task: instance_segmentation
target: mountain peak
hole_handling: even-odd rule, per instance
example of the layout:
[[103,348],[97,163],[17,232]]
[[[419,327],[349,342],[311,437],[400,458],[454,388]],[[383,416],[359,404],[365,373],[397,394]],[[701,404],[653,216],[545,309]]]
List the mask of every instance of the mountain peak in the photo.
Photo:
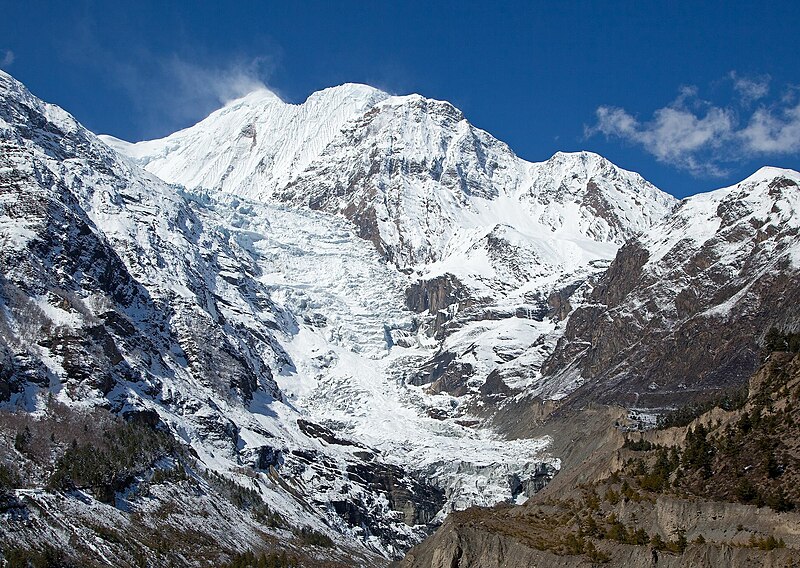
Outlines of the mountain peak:
[[740,184],[751,183],[756,183],[766,181],[770,181],[776,178],[786,178],[797,181],[800,181],[800,172],[790,169],[781,168],[770,166],[764,166],[740,182]]
[[275,92],[264,86],[252,91],[241,97],[230,100],[225,105],[225,107],[229,107],[243,105],[253,106],[256,105],[276,103],[285,103]]
[[572,175],[576,174],[580,176],[589,178],[598,173],[606,170],[615,172],[624,170],[613,164],[599,154],[587,151],[568,152],[558,151],[546,161],[541,163],[545,167],[554,171],[560,171]]
[[229,103],[193,126],[160,139],[129,144],[109,137],[102,137],[107,144],[135,159],[138,164],[170,183],[178,183],[190,188],[222,189],[247,195],[267,196],[275,188],[284,186],[309,165],[349,121],[362,114],[388,95],[370,86],[356,83],[348,83],[314,92],[301,104],[287,103],[268,88],[259,89]]
[[581,161],[585,162],[594,161],[605,161],[604,157],[594,152],[583,150],[571,152],[559,151],[555,152],[551,158],[547,160],[548,162],[553,161]]
[[417,93],[411,93],[413,94],[392,96],[381,102],[381,105],[388,107],[394,107],[398,109],[405,109],[417,114],[422,114],[441,117],[445,116],[455,121],[466,120],[461,110],[448,101],[429,98]]
[[391,95],[379,89],[369,85],[361,83],[355,83],[350,82],[325,88],[310,94],[307,100],[332,96],[349,96],[359,98],[379,97],[384,98]]
[[312,93],[304,102],[297,106],[304,108],[310,113],[326,113],[337,112],[337,109],[354,108],[365,110],[391,96],[387,93],[369,85],[358,83],[346,83],[330,87]]
[[[5,72],[0,75],[0,301],[0,407],[37,410],[36,419],[5,421],[8,426],[33,428],[36,452],[19,451],[0,465],[17,465],[26,478],[0,485],[0,498],[24,524],[0,523],[0,542],[45,542],[98,553],[100,563],[125,564],[135,548],[158,563],[163,558],[150,513],[167,510],[171,529],[197,528],[198,539],[219,545],[219,555],[281,542],[299,554],[302,545],[286,535],[330,535],[334,554],[365,566],[382,566],[455,509],[523,500],[554,475],[573,427],[558,447],[540,431],[505,439],[529,407],[546,419],[545,399],[559,400],[558,414],[586,401],[663,407],[730,383],[760,356],[756,338],[770,325],[799,320],[791,298],[800,297],[797,171],[763,168],[739,186],[688,199],[675,211],[675,199],[593,152],[557,153],[544,163],[527,163],[491,135],[471,125],[452,104],[415,95],[393,97],[366,85],[350,83],[313,93],[303,104],[287,103],[269,89],[258,89],[167,138],[132,145],[107,136],[103,140],[132,159],[122,159],[60,109],[38,100]],[[140,428],[157,425],[152,436],[135,434],[145,456],[135,470],[122,463],[98,486],[93,471],[67,475],[84,455],[108,428],[85,429],[92,406]],[[83,420],[69,423],[47,410],[51,397]],[[31,437],[7,428],[0,437],[4,449]],[[120,528],[99,550],[93,547],[102,526]],[[607,421],[625,415],[615,405]],[[157,178],[187,186],[182,192]]]
[[[364,84],[347,83],[313,93],[304,103],[251,108],[246,101],[260,102],[259,94],[216,112],[195,126],[165,139],[128,146],[107,140],[160,178],[192,188],[216,189],[261,201],[288,200],[334,211],[347,210],[361,221],[361,231],[397,262],[410,265],[442,258],[450,246],[447,235],[429,227],[460,226],[465,211],[479,212],[477,198],[495,222],[510,215],[500,197],[522,200],[530,216],[524,223],[515,212],[511,226],[537,224],[606,243],[618,243],[652,225],[670,210],[675,201],[637,175],[617,167],[593,152],[558,152],[546,162],[534,164],[520,159],[507,145],[468,123],[462,112],[450,103],[413,94],[396,97]],[[420,212],[417,205],[426,198],[437,206]],[[409,224],[390,222],[407,216]]]

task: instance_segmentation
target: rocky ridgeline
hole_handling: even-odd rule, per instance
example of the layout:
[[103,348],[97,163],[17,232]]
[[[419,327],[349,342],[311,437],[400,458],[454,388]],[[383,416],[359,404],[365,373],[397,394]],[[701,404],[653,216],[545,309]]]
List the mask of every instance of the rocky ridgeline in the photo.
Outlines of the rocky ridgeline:
[[573,311],[557,347],[544,366],[544,373],[555,378],[578,370],[587,384],[573,395],[579,405],[590,400],[653,408],[676,406],[743,383],[759,365],[759,343],[770,326],[792,329],[800,319],[800,281],[800,175],[793,171],[765,168],[736,186],[685,199],[675,213],[644,235],[622,247],[614,261],[587,296],[586,305]]

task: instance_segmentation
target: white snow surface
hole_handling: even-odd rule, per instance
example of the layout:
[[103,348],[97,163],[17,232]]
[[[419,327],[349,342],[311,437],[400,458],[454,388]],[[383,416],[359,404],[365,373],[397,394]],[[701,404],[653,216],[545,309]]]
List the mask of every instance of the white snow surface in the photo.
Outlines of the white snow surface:
[[[593,262],[612,259],[619,244],[663,218],[676,201],[641,178],[590,152],[558,153],[543,163],[529,163],[515,156],[506,145],[471,125],[451,104],[414,95],[393,96],[363,85],[348,84],[314,93],[301,105],[288,104],[264,90],[227,104],[196,125],[162,139],[131,144],[106,136],[100,138],[158,177],[208,197],[214,210],[247,241],[273,301],[296,316],[300,325],[281,342],[294,366],[279,369],[278,383],[291,406],[331,428],[382,450],[388,461],[419,470],[448,491],[448,509],[509,499],[506,476],[527,473],[545,458],[546,440],[503,441],[490,431],[458,424],[469,418],[464,401],[406,383],[420,365],[442,349],[457,352],[477,370],[469,389],[474,394],[491,371],[506,366],[511,388],[540,390],[538,370],[562,329],[555,321],[515,317],[471,322],[439,344],[427,336],[404,306],[404,289],[413,281],[450,273],[499,310],[530,309],[531,294],[544,299],[552,290],[600,271]],[[339,217],[310,211],[307,206],[353,218],[353,208],[374,216],[379,246],[392,253],[388,264],[369,242],[358,238],[359,227]],[[393,331],[411,337],[404,348],[393,343]],[[451,418],[429,417],[432,411],[442,411]]]
[[559,459],[547,455],[548,439],[506,441],[488,430],[478,430],[458,424],[456,419],[441,420],[427,416],[427,409],[458,406],[458,399],[445,395],[433,395],[404,381],[404,377],[415,371],[418,364],[435,353],[422,338],[411,348],[392,345],[389,334],[392,330],[412,330],[414,315],[403,306],[403,290],[409,279],[379,257],[372,244],[355,236],[354,227],[344,219],[324,213],[282,206],[270,206],[219,193],[213,195],[213,210],[226,213],[226,222],[253,243],[252,250],[263,272],[260,280],[269,286],[272,300],[298,318],[299,326],[283,336],[282,343],[293,364],[281,367],[276,380],[291,406],[339,434],[381,450],[386,461],[420,472],[447,492],[448,501],[443,512],[476,504],[489,505],[509,498],[507,476],[517,474],[523,478],[542,462],[557,468]]
[[190,127],[162,139],[132,144],[109,136],[99,136],[110,146],[133,158],[147,169],[170,183],[179,183],[189,188],[240,188],[242,196],[252,196],[254,192],[266,192],[286,184],[316,158],[345,123],[388,95],[367,85],[347,84],[315,93],[300,105],[285,103],[271,91],[263,89],[231,102],[205,119],[203,128]]
[[[8,75],[0,71],[0,93],[35,109],[63,131],[85,138],[90,156],[58,161],[31,141],[24,144],[72,192],[93,224],[151,296],[175,309],[170,331],[191,344],[195,324],[221,329],[262,374],[257,392],[247,406],[222,393],[186,364],[186,344],[169,347],[162,363],[145,362],[135,350],[122,353],[128,363],[157,377],[160,393],[152,398],[137,384],[118,384],[108,398],[155,410],[174,432],[194,448],[205,467],[239,479],[243,458],[268,445],[288,456],[283,471],[261,471],[254,478],[266,502],[294,523],[314,526],[336,538],[391,557],[401,550],[342,522],[326,505],[335,500],[362,498],[395,530],[398,542],[414,543],[425,531],[402,524],[384,499],[350,483],[346,470],[364,450],[444,490],[446,502],[437,519],[454,509],[525,499],[511,480],[530,480],[542,465],[557,469],[560,460],[548,452],[549,438],[505,440],[474,415],[487,403],[504,401],[499,393],[479,394],[488,376],[496,372],[516,400],[535,395],[560,400],[584,380],[576,373],[557,385],[544,382],[540,368],[564,330],[565,322],[543,314],[550,294],[568,287],[580,290],[569,300],[577,307],[591,278],[606,268],[621,244],[636,236],[651,253],[646,269],[656,281],[679,282],[669,259],[710,246],[722,270],[736,272],[753,249],[758,231],[775,236],[763,240],[763,271],[785,258],[800,267],[798,247],[784,245],[800,223],[800,173],[765,167],[739,184],[678,202],[641,178],[590,152],[558,153],[542,163],[525,162],[489,134],[472,126],[453,105],[415,95],[392,96],[365,85],[348,84],[314,93],[302,105],[286,104],[269,91],[258,91],[229,104],[196,125],[162,139],[131,144],[106,135],[96,139],[60,108],[41,102]],[[464,320],[440,338],[430,333],[430,314],[413,314],[404,303],[408,286],[443,275],[456,276],[479,308],[470,318],[451,305],[452,316]],[[473,370],[460,397],[411,384],[423,366],[441,353],[453,353]],[[60,299],[43,294],[32,299],[43,317],[55,325],[77,328],[108,307],[109,299],[88,294],[80,298],[81,313],[63,308]],[[42,220],[0,215],[0,245],[21,252],[37,236]],[[356,446],[335,444],[306,435],[298,425],[298,417],[322,425]],[[103,404],[100,393],[58,390],[59,400],[76,405]],[[66,375],[56,354],[31,342],[56,382]],[[307,468],[291,458],[292,452],[313,450],[326,461]],[[143,325],[159,316],[136,304],[125,315]],[[30,162],[21,156],[0,177],[32,172]],[[748,292],[744,289],[708,315],[722,315]],[[0,194],[2,211],[14,212],[13,193]],[[237,448],[221,434],[230,423],[237,428]],[[0,131],[13,139],[16,124],[3,119]],[[99,156],[114,173],[93,167]]]
[[[530,297],[546,298],[551,291],[600,272],[596,261],[612,260],[620,244],[662,219],[677,202],[635,173],[628,172],[589,152],[557,153],[545,162],[533,163],[518,158],[505,144],[471,125],[453,105],[417,95],[392,96],[362,85],[348,84],[314,93],[301,105],[286,104],[270,93],[258,92],[233,102],[191,127],[163,139],[129,144],[104,136],[106,141],[164,180],[195,190],[228,193],[266,204],[284,203],[297,210],[309,206],[362,221],[358,229],[372,231],[370,237],[395,266],[423,281],[446,273],[456,276],[477,298],[488,299],[502,311],[530,308]],[[556,323],[513,318],[500,324],[469,325],[445,346],[455,351],[470,347],[473,335],[482,335],[481,341],[495,341],[484,330],[498,325],[514,329],[505,335],[517,338],[513,354],[520,356],[540,338],[548,337],[535,357],[527,356],[525,377],[509,379],[520,389],[537,379],[536,370],[557,338]],[[498,365],[497,349],[490,343],[475,353],[477,367],[487,374]],[[344,332],[348,336],[362,331],[359,325]]]

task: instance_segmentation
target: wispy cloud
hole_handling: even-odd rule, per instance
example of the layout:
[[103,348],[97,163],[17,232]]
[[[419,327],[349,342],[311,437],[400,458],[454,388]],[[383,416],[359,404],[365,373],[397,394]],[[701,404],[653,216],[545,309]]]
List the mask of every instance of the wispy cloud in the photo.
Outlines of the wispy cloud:
[[136,115],[136,133],[110,133],[130,138],[151,138],[165,135],[200,120],[230,100],[266,86],[276,66],[280,51],[271,45],[263,45],[260,52],[210,53],[197,44],[176,41],[172,52],[158,52],[135,37],[115,38],[116,44],[111,48],[92,11],[86,12],[71,23],[71,34],[59,42],[61,56],[72,64],[99,71],[108,87],[121,91],[130,102],[126,107]]
[[713,107],[706,112],[704,116],[699,116],[687,109],[676,106],[670,106],[656,110],[653,119],[645,123],[641,123],[624,109],[603,106],[596,109],[597,123],[593,130],[609,137],[618,137],[641,145],[648,152],[661,161],[674,164],[697,174],[723,175],[724,173],[716,164],[698,160],[697,153],[709,147],[718,146],[732,131],[732,116],[724,109]]
[[792,106],[787,107],[767,108],[763,107],[756,110],[751,117],[746,127],[739,133],[746,147],[754,152],[769,154],[786,154],[800,152],[800,102]]
[[166,134],[200,119],[229,101],[260,89],[267,89],[266,81],[273,69],[272,60],[266,57],[241,57],[224,62],[202,64],[174,55],[163,57],[149,57],[147,66],[131,62],[114,62],[109,71],[109,75],[127,95],[141,119],[142,130],[146,133]]
[[5,68],[9,67],[13,63],[15,59],[15,54],[12,50],[8,49],[9,50],[4,50],[0,51],[0,67]]
[[268,89],[262,77],[270,73],[271,61],[265,57],[256,57],[246,60],[242,58],[219,66],[206,67],[173,56],[162,62],[163,70],[174,79],[176,89],[179,93],[186,94],[201,99],[210,99],[217,103],[223,104],[257,90]]
[[744,104],[748,104],[754,101],[759,100],[767,96],[769,92],[769,84],[771,79],[769,75],[757,77],[742,77],[734,71],[730,71],[729,77],[733,82],[733,87],[741,99]]
[[[732,72],[729,76],[734,90],[738,95],[738,103],[722,106],[700,99],[697,87],[683,87],[676,99],[664,107],[655,110],[651,119],[642,121],[621,107],[601,106],[596,109],[596,123],[585,128],[586,137],[600,134],[640,146],[658,160],[675,166],[698,176],[723,176],[728,173],[726,165],[738,160],[767,155],[784,155],[800,152],[800,106],[791,91],[778,101],[768,105],[762,102],[769,92],[769,77],[743,78]],[[762,101],[755,110],[748,110],[750,104],[758,100]]]

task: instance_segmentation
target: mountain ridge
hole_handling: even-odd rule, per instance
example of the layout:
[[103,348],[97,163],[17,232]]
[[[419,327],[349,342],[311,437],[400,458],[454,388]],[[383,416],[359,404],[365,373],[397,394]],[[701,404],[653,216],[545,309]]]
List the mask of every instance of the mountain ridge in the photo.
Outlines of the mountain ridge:
[[[630,383],[616,394],[628,402],[660,407],[693,397],[693,392],[728,387],[745,379],[758,365],[758,341],[772,325],[793,330],[798,317],[796,306],[790,299],[797,296],[797,287],[800,203],[800,174],[791,170],[763,168],[739,184],[684,199],[674,213],[638,239],[623,246],[609,270],[587,298],[587,306],[573,313],[560,347],[545,365],[545,373],[580,374],[597,387]],[[657,342],[673,347],[660,354]],[[586,395],[596,397],[600,394],[587,386]]]

